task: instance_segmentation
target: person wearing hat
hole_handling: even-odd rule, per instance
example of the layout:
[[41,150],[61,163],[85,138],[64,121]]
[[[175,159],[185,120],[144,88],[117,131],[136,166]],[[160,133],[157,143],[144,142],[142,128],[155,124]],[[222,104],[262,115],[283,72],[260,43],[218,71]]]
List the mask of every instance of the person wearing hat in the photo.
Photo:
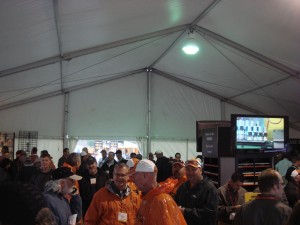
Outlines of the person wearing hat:
[[95,193],[100,189],[105,186],[106,183],[109,179],[108,175],[97,167],[97,162],[95,158],[91,156],[90,157],[86,159],[86,163],[87,169],[83,174],[83,179],[79,181],[80,195],[82,199],[82,207],[83,219],[89,206]]
[[89,155],[86,151],[82,151],[80,154],[81,158],[81,164],[77,171],[77,174],[81,176],[83,176],[83,175],[87,169],[86,161],[89,156]]
[[284,188],[284,191],[285,193],[290,207],[293,208],[297,203],[300,197],[299,195],[299,191],[300,177],[299,170],[293,170],[290,176],[291,178],[288,182]]
[[173,176],[167,179],[165,182],[174,182],[176,183],[173,189],[169,194],[173,197],[174,197],[176,193],[178,188],[185,182],[187,181],[187,178],[185,174],[184,162],[181,160],[175,160],[172,165],[172,174]]
[[155,155],[157,159],[155,164],[158,170],[157,177],[157,182],[162,182],[166,180],[168,178],[172,176],[172,164],[169,163],[170,159],[164,156],[162,151],[159,150],[155,152]]
[[188,225],[215,225],[217,220],[218,198],[218,194],[217,190],[212,181],[202,175],[202,169],[201,165],[199,161],[195,159],[192,159],[185,162],[185,167],[186,175],[188,180],[179,187],[176,194],[174,198],[182,213]]
[[134,225],[135,223],[137,213],[140,203],[140,197],[136,193],[132,191],[128,185],[129,173],[129,167],[123,163],[119,163],[115,165],[113,173],[113,179],[107,183],[107,185],[96,192],[88,209],[85,216],[84,221],[84,225],[98,225],[102,224],[109,225]]
[[141,193],[138,188],[134,182],[134,175],[136,172],[136,167],[137,165],[140,160],[136,158],[133,158],[129,159],[126,163],[127,165],[130,169],[129,173],[130,175],[129,174],[128,186],[130,187],[132,191],[136,192],[137,194],[141,196]]
[[139,209],[137,218],[136,225],[150,225],[154,224],[175,225],[187,225],[184,218],[176,204],[172,198],[168,193],[170,193],[174,187],[174,183],[157,183],[157,169],[154,163],[150,160],[144,159],[137,164],[136,171],[134,178],[135,183],[142,192],[143,196],[141,205]]
[[223,225],[232,224],[236,211],[241,207],[241,205],[245,203],[245,194],[247,191],[242,187],[244,180],[244,176],[243,174],[238,172],[234,172],[232,175],[230,180],[220,187],[218,189],[219,198],[218,215],[218,225]]
[[122,150],[118,149],[116,152],[116,155],[118,163],[126,163],[127,161],[127,160],[123,158],[122,154]]
[[[66,163],[63,164],[63,167],[67,167],[70,168],[73,173],[76,174],[81,164],[81,159],[80,154],[74,152],[70,154],[68,158]],[[75,185],[78,191],[79,191],[79,186],[78,181],[75,181]]]
[[[64,197],[72,193],[73,189],[74,180],[78,181],[82,178],[72,172],[70,168],[66,167],[61,167],[53,171],[52,176],[52,180],[48,181],[45,186],[45,190],[43,195],[47,202],[48,206],[51,210],[56,220],[57,224],[62,225],[68,225],[68,221],[72,214],[70,205],[75,201],[68,203],[70,202]],[[80,201],[76,201],[78,208],[81,207]],[[80,219],[80,215],[79,216]]]

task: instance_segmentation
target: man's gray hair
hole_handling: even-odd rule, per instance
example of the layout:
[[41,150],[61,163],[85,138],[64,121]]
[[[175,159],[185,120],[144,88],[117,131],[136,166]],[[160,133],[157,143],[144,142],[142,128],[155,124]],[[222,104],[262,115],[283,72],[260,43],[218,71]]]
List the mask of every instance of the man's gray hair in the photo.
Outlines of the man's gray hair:
[[60,180],[51,180],[47,182],[44,187],[45,192],[49,191],[56,192],[60,193],[61,191],[61,189]]

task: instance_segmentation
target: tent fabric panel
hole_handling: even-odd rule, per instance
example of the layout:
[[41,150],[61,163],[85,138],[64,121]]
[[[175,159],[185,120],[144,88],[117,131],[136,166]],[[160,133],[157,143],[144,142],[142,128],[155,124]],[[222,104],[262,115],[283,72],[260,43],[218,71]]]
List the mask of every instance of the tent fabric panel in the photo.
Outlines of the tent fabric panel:
[[231,120],[231,114],[254,114],[246,110],[240,108],[231,104],[225,103],[224,106],[225,117],[224,120],[229,121]]
[[[189,1],[170,1],[158,0],[154,1],[142,0],[126,0],[120,1],[116,0],[104,1],[98,1],[92,0],[84,1],[76,0],[71,2],[67,1],[59,1],[59,13],[61,24],[63,52],[68,52],[80,49],[88,48],[99,45],[121,40],[132,37],[184,24],[190,23],[213,1],[209,0],[199,1],[195,0]],[[80,27],[80,32],[77,31]]]
[[151,99],[151,136],[154,138],[195,138],[195,122],[198,120],[220,120],[221,114],[220,102],[219,100],[199,92],[179,83],[160,76],[155,74],[151,75],[151,91],[152,95]]
[[300,5],[298,0],[292,0],[288,2],[279,0],[265,1],[256,0],[252,1],[243,1],[235,0],[231,1],[222,1],[214,7],[214,9],[197,24],[251,49],[299,71],[300,67],[299,61],[300,55],[300,46],[299,42],[300,36],[300,30],[297,29],[300,19],[300,13],[299,15]]
[[288,104],[290,103],[277,99],[274,97],[265,93],[263,94],[258,94],[258,92],[253,92],[255,93],[251,93],[240,96],[233,99],[234,100],[240,103],[248,106],[259,111],[265,113],[263,114],[268,114],[275,115],[273,114],[284,115],[289,115],[290,117],[290,122],[296,121],[300,120],[299,111],[299,107],[298,105],[293,103],[289,105]]
[[105,83],[88,88],[76,91],[70,93],[69,102],[69,117],[68,124],[70,137],[99,137],[103,136],[120,137],[145,137],[147,133],[146,125],[147,123],[147,83],[145,73],[140,73],[142,74],[135,75]]
[[277,99],[281,101],[285,101],[288,103],[293,103],[297,105],[300,105],[300,101],[299,96],[300,92],[299,87],[300,81],[296,79],[292,78],[285,80],[276,84],[269,86],[263,89],[268,93],[268,94]]
[[39,136],[46,137],[44,138],[62,137],[63,126],[64,98],[62,95],[34,102],[11,108],[4,110],[0,110],[0,118],[4,118],[0,122],[1,131],[12,132],[18,133],[20,130],[25,131],[38,131]]
[[287,75],[280,72],[270,66],[265,64],[230,47],[220,43],[207,39],[207,37],[196,34],[195,39],[200,47],[199,53],[196,55],[190,56],[183,53],[181,49],[187,41],[187,37],[182,38],[180,42],[155,66],[155,68],[169,73],[179,78],[195,84],[199,86],[222,96],[227,97],[235,96],[248,90],[254,89],[260,86],[275,82],[282,79],[287,78]]
[[16,0],[5,0],[1,1],[0,12],[0,25],[1,29],[0,42],[0,71],[22,65],[26,64],[57,55],[59,55],[59,50],[56,30],[53,9],[53,1],[25,0],[20,1]]
[[59,63],[53,64],[26,71],[3,77],[0,78],[0,87],[1,93],[0,102],[0,106],[10,103],[30,98],[49,93],[60,90],[61,86],[61,81],[60,74]]
[[75,58],[70,61],[63,62],[64,80],[66,88],[83,83],[104,79],[124,72],[128,72],[139,69],[145,68],[152,64],[173,41],[179,36],[178,32],[163,36],[154,38],[153,38],[131,44],[126,45],[113,48],[99,52]]

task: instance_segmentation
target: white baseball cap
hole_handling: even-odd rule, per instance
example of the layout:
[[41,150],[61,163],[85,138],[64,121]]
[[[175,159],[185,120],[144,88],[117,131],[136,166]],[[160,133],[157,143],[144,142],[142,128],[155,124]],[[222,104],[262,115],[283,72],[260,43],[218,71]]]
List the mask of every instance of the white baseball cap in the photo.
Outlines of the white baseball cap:
[[88,154],[84,151],[83,151],[79,154],[82,156],[86,156]]
[[130,168],[134,167],[134,163],[132,159],[130,159],[126,162],[127,166],[129,166]]
[[136,172],[154,172],[158,169],[155,168],[155,165],[151,160],[145,159],[142,160],[141,159],[137,165],[136,170]]
[[291,174],[291,177],[295,178],[295,177],[299,175],[299,174],[298,170],[294,170]]

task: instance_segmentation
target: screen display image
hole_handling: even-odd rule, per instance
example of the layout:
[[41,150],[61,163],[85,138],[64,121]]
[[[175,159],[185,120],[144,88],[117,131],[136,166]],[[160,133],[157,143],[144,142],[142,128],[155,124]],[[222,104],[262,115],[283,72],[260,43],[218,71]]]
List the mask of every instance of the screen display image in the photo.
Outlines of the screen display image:
[[285,119],[278,117],[274,118],[270,117],[246,117],[240,116],[242,117],[236,117],[236,134],[235,132],[236,138],[236,149],[258,149],[269,150],[284,149],[285,145]]

